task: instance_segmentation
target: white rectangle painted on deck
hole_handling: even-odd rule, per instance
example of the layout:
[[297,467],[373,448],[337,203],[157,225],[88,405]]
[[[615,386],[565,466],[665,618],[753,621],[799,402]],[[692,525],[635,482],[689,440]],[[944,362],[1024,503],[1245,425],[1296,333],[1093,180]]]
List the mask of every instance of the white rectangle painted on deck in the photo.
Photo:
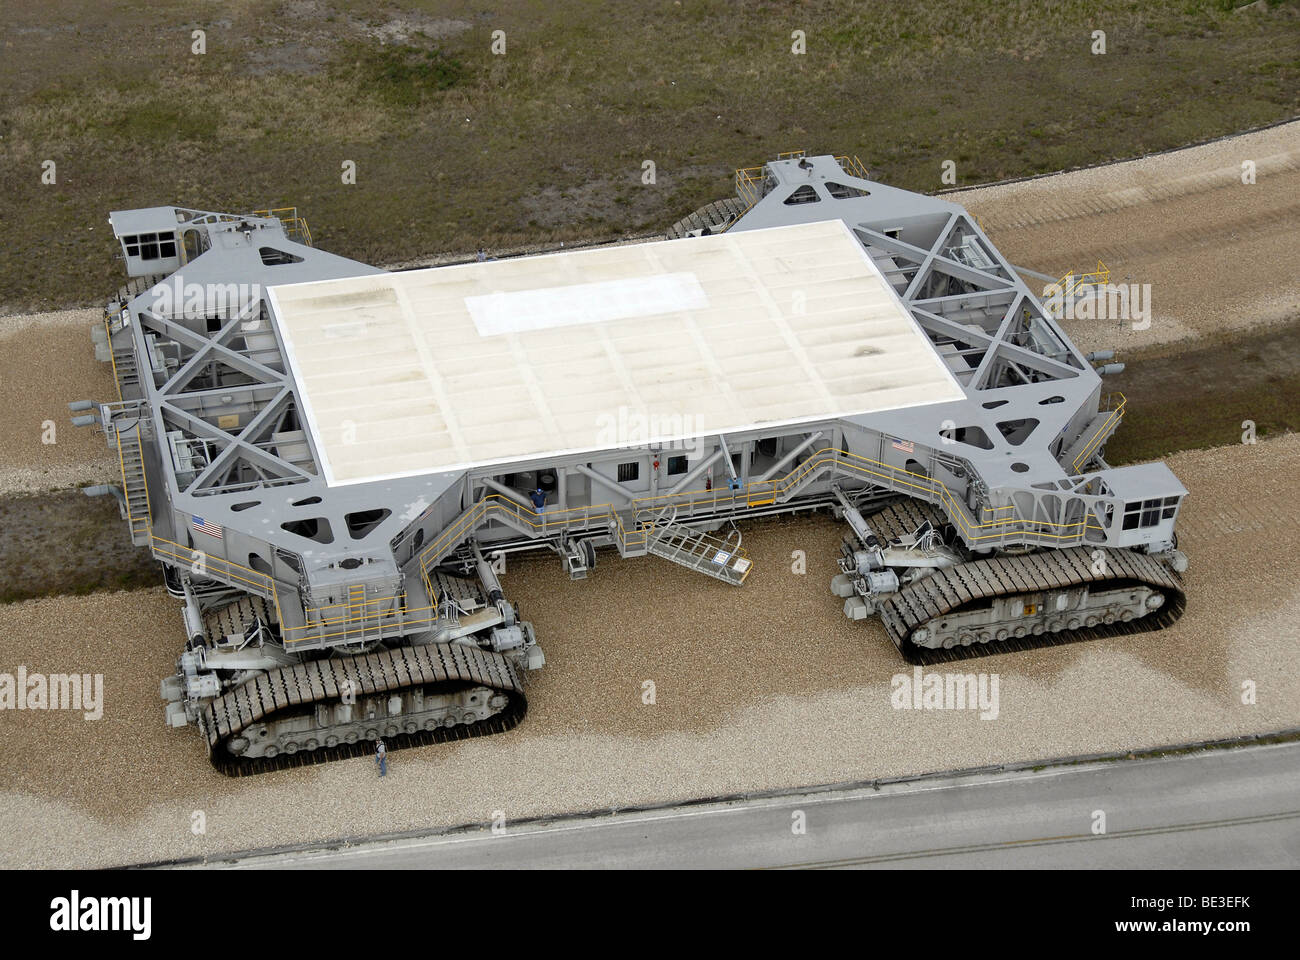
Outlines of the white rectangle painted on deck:
[[683,273],[539,288],[510,292],[498,291],[485,295],[466,297],[465,304],[480,335],[484,337],[564,326],[582,325],[702,309],[708,307],[708,299],[695,273]]
[[[887,281],[842,220],[273,287],[267,292],[303,413],[328,484],[342,485],[605,450],[645,443],[648,434],[663,443],[752,429],[781,427],[964,398],[963,391]],[[610,436],[638,420],[639,436]]]

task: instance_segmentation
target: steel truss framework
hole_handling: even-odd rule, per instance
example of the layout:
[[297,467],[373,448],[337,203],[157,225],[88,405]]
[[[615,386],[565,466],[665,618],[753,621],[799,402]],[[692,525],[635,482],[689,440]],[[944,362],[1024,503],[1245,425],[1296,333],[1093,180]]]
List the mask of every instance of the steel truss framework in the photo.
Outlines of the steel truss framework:
[[[278,455],[269,439],[298,408],[294,381],[284,370],[282,359],[277,370],[233,347],[230,342],[266,320],[249,317],[260,305],[248,304],[206,338],[183,325],[143,309],[136,313],[140,338],[152,332],[190,352],[188,358],[153,393],[157,411],[164,427],[181,431],[186,439],[205,441],[217,452],[183,488],[184,493],[223,492],[249,488],[248,473],[256,478],[255,483],[273,485],[313,480],[316,475],[314,456],[310,471]],[[218,426],[219,418],[205,416],[205,405],[218,400],[224,406],[244,401],[257,413],[234,431]],[[191,388],[195,379],[227,376],[232,372],[249,381]]]

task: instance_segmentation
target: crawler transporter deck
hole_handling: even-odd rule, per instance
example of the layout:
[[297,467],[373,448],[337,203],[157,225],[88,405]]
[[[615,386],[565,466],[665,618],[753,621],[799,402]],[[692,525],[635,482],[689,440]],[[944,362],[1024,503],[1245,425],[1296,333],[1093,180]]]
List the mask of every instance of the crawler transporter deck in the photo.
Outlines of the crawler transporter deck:
[[753,517],[826,509],[847,524],[833,593],[851,620],[877,617],[905,659],[927,663],[1168,626],[1185,608],[1175,524],[1186,490],[1162,463],[1110,468],[1102,454],[1125,408],[979,227],[960,205],[873,182],[855,159],[793,155],[736,174],[736,197],[709,205],[673,227],[667,240],[390,273],[316,249],[295,210],[229,215],[163,206],[111,214],[130,279],[92,332],[100,358],[112,364],[118,397],[72,404],[78,423],[100,428],[120,461],[121,484],[87,490],[117,496],[132,539],[159,559],[188,636],[176,673],[161,683],[170,724],[196,726],[217,768],[233,776],[360,753],[382,735],[390,748],[507,730],[525,716],[525,676],[545,662],[532,626],[504,594],[499,565],[512,551],[550,549],[575,581],[595,574],[598,558],[655,556],[741,589],[751,569],[741,530]]

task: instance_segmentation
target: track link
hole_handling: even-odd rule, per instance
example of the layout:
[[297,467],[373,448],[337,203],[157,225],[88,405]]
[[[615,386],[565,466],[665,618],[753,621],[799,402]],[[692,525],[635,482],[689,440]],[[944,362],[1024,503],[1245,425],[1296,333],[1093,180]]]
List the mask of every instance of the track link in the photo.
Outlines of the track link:
[[339,699],[341,690],[351,689],[359,696],[399,691],[411,687],[449,682],[486,686],[507,695],[507,705],[496,714],[476,722],[383,737],[389,750],[501,733],[517,725],[527,712],[522,682],[515,665],[502,655],[463,644],[427,644],[387,649],[345,658],[327,658],[279,668],[257,676],[207,704],[200,713],[199,726],[207,741],[213,767],[227,776],[245,776],[371,754],[374,745],[367,741],[248,759],[229,754],[225,743],[250,726],[275,719],[276,715]]
[[667,239],[677,239],[687,236],[691,230],[708,228],[712,233],[727,226],[749,207],[739,197],[731,197],[712,202],[673,224],[666,232]]
[[888,505],[882,509],[866,517],[872,529],[881,540],[887,541],[911,535],[917,528],[927,521],[940,528],[948,523],[946,516],[938,507],[925,501],[909,498],[905,498]]
[[[1104,549],[1106,574],[1093,574],[1095,548],[1082,547],[979,560],[944,569],[893,594],[881,602],[878,613],[892,640],[908,662],[921,665],[941,663],[1161,629],[1175,623],[1185,610],[1185,594],[1178,576],[1152,557],[1127,550]],[[1159,609],[1134,620],[1061,631],[943,649],[919,647],[910,640],[913,630],[970,604],[996,597],[1026,594],[1078,586],[1085,584],[1115,587],[1138,584],[1156,588],[1165,595],[1165,604]]]
[[208,643],[217,644],[225,642],[226,637],[232,635],[242,635],[252,622],[259,619],[264,623],[273,623],[268,601],[259,596],[249,594],[241,596],[236,600],[206,612],[203,617],[206,638]]
[[[1003,555],[942,569],[882,600],[877,612],[891,639],[908,662],[923,666],[1162,629],[1179,620],[1187,602],[1180,576],[1152,557],[1131,550],[1078,547],[1059,550],[1042,550],[1020,555]],[[1107,586],[1147,585],[1165,594],[1163,607],[1137,619],[1068,630],[948,648],[924,648],[910,641],[913,631],[935,619],[992,598],[1062,589],[1087,584]],[[909,534],[923,522],[947,523],[941,511],[930,503],[906,498],[867,518],[874,531],[885,540]],[[1094,574],[1094,551],[1099,550],[1106,556],[1105,574]]]

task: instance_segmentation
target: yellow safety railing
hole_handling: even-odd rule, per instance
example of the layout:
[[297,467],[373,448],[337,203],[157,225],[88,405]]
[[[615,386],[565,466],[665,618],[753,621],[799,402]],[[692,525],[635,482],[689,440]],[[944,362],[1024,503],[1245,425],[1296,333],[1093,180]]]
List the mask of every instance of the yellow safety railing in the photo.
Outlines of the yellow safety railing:
[[[151,534],[152,552],[187,565],[202,564],[204,569],[265,594],[274,606],[285,644],[311,639],[323,640],[350,635],[349,625],[369,622],[382,631],[387,624],[404,627],[440,621],[438,596],[429,574],[429,567],[447,554],[493,513],[501,512],[539,537],[564,530],[570,523],[612,522],[617,542],[624,548],[647,546],[652,533],[663,525],[654,520],[638,522],[629,530],[623,515],[687,503],[691,506],[764,506],[775,502],[825,468],[897,490],[901,488],[941,504],[968,544],[1022,534],[1032,539],[1082,542],[1087,530],[1105,531],[1091,510],[1082,521],[1060,522],[1022,517],[1015,503],[983,508],[985,514],[1015,510],[1014,515],[975,520],[964,505],[941,480],[875,459],[830,447],[821,449],[780,479],[749,482],[740,490],[710,488],[638,497],[621,510],[610,503],[538,512],[500,494],[491,494],[476,502],[441,533],[418,557],[418,568],[431,605],[408,610],[402,606],[406,593],[367,600],[356,600],[350,587],[348,601],[303,609],[308,622],[298,627],[286,627],[280,606],[276,580],[270,575]],[[1118,404],[1075,461],[1076,469],[1122,414],[1127,400],[1120,393]],[[718,540],[718,549],[727,549],[731,557],[749,559],[743,548]],[[119,433],[119,460],[125,491],[126,477]],[[367,608],[391,602],[392,610],[371,611]],[[322,628],[340,626],[344,629],[321,633]],[[709,536],[692,531],[705,540]]]
[[[132,508],[125,468],[125,455],[120,431],[115,433],[128,522],[133,534],[141,527],[148,533],[150,549],[155,556],[165,557],[189,567],[212,572],[228,581],[243,584],[266,596],[274,607],[282,638],[286,644],[312,639],[324,640],[350,635],[349,625],[367,622],[373,623],[382,631],[388,625],[411,626],[439,621],[437,595],[426,575],[424,579],[431,602],[429,606],[406,610],[402,606],[406,593],[357,602],[350,595],[357,587],[349,588],[349,602],[304,608],[306,624],[295,627],[286,626],[278,595],[277,582],[272,576],[221,557],[152,534],[151,504],[141,436],[137,423],[136,444],[140,459],[147,515],[137,516]],[[392,601],[392,611],[369,611],[365,608]],[[322,617],[319,612],[342,608],[344,613]],[[323,633],[320,628],[342,625],[344,629]]]
[[[370,601],[355,599],[350,591],[348,600],[344,602],[320,605],[306,608],[310,620],[315,623],[330,623],[340,621],[341,615],[322,616],[325,611],[334,610],[353,611],[391,601],[395,597],[387,595]],[[405,594],[394,595],[399,598],[404,598]]]
[[822,448],[780,480],[750,481],[742,490],[696,490],[634,498],[622,512],[611,503],[546,511],[540,514],[500,494],[487,495],[467,510],[419,555],[420,570],[446,555],[496,510],[507,514],[517,523],[527,526],[536,536],[560,532],[570,524],[613,521],[619,542],[627,546],[643,546],[654,524],[644,524],[640,530],[627,530],[621,514],[683,503],[696,507],[712,503],[715,508],[727,506],[760,506],[772,503],[806,481],[816,472],[828,468],[867,479],[879,486],[882,479],[890,489],[902,488],[943,504],[968,543],[1000,539],[1019,533],[1042,540],[1082,540],[1087,530],[1106,531],[1104,527],[1090,519],[1068,523],[1022,517],[1015,503],[983,508],[986,514],[1015,510],[1015,515],[993,517],[980,521],[970,518],[966,506],[940,480],[840,449]]
[[[613,522],[617,541],[623,549],[648,547],[651,532],[662,526],[654,521],[645,521],[630,530],[624,523],[622,514],[610,503],[557,510],[547,510],[540,514],[503,495],[493,493],[484,497],[467,510],[421,553],[417,562],[428,592],[433,596],[433,588],[428,576],[428,569],[462,541],[494,512],[504,513],[517,523],[530,528],[534,536],[544,536],[550,531],[562,530],[572,523]],[[641,503],[666,506],[666,497],[647,497],[633,500],[632,504]],[[729,503],[734,499],[729,490],[724,497],[719,490],[714,503],[722,504]],[[729,551],[733,557],[749,558],[744,548],[736,547]],[[698,536],[708,539],[707,535],[692,531]],[[719,549],[725,545],[724,541],[718,540]]]
[[[740,168],[735,171],[735,193],[747,204],[745,212],[761,199],[766,165]],[[841,155],[834,158],[844,171],[851,176],[864,180],[869,179],[868,170],[857,156]],[[807,150],[794,150],[780,153],[776,156],[778,161],[801,158],[807,156]]]
[[[385,596],[368,601],[357,598],[356,590],[360,589],[363,597],[365,588],[349,587],[349,602],[305,608],[306,624],[300,627],[281,628],[287,644],[309,639],[327,639],[354,633],[349,627],[373,625],[382,632],[388,625],[405,627],[439,621],[436,602],[430,606],[406,610],[404,604],[407,596],[406,592]],[[392,610],[368,609],[382,604],[392,604]],[[342,626],[342,630],[321,633],[321,628]],[[341,613],[322,616],[322,611],[339,610]],[[431,600],[437,596],[430,591]],[[422,617],[413,616],[416,614],[427,614]],[[300,636],[290,636],[296,633],[305,634]],[[304,631],[312,631],[308,636]]]
[[[1081,464],[1086,463],[1088,459],[1106,437],[1118,424],[1124,414],[1126,403],[1126,397],[1121,393],[1116,395],[1119,399],[1117,404],[1110,409],[1108,416],[1075,458],[1072,464],[1073,472],[1078,473]],[[1110,405],[1111,397],[1107,396],[1106,407]]]
[[845,155],[835,157],[835,159],[846,173],[857,178],[865,180],[869,179],[869,172],[857,155],[850,156]]
[[[765,165],[736,169],[735,174],[735,182],[737,195],[747,203],[746,213],[762,196],[761,189],[765,176]],[[807,155],[806,150],[799,149],[777,153],[777,161],[801,158]]]
[[[150,496],[139,424],[137,422],[136,431],[137,449],[140,460],[140,473],[144,491],[146,510],[146,516],[142,518],[146,530],[151,533],[152,520],[151,513],[151,501]],[[126,491],[124,486],[124,497]]]
[[132,508],[128,482],[125,470],[125,453],[123,449],[121,432],[114,428],[114,437],[119,457],[119,468],[123,483],[122,487],[123,499],[129,527],[133,535],[140,529],[151,535],[152,519],[150,513],[150,499],[147,474],[144,468],[144,454],[139,424],[137,422],[135,429],[136,446],[141,466],[141,480],[144,490],[146,515],[137,517]]
[[287,234],[291,239],[295,239],[307,246],[312,246],[311,234],[306,219],[298,215],[297,207],[286,207],[282,208],[272,208],[252,211],[252,215],[256,216],[279,219],[284,226]]
[[[231,582],[242,584],[267,597],[273,605],[284,642],[289,644],[309,639],[324,640],[348,635],[350,625],[366,622],[374,623],[382,631],[386,626],[400,624],[406,626],[437,622],[437,595],[430,589],[431,606],[407,610],[401,607],[405,594],[357,603],[352,602],[303,608],[307,623],[296,627],[286,626],[278,597],[277,582],[272,576],[215,555],[152,534],[152,515],[138,516],[133,510],[128,492],[121,433],[116,433],[116,439],[128,521],[133,533],[141,526],[148,531],[151,550],[154,555],[165,557],[194,569],[198,567]],[[137,426],[136,440],[142,466],[142,477],[146,504],[150,504],[147,473],[143,468],[144,458],[142,440]],[[395,605],[393,611],[370,611],[366,608],[390,601]],[[337,615],[320,616],[320,611],[342,608],[345,612]],[[320,627],[341,626],[345,629],[322,633]]]
[[[277,581],[272,576],[222,557],[167,540],[152,533],[153,519],[151,515],[138,516],[132,508],[126,482],[126,456],[122,449],[122,434],[117,432],[117,464],[122,476],[122,497],[126,502],[126,518],[133,533],[142,526],[149,534],[149,549],[158,557],[165,557],[191,568],[196,565],[226,580],[246,585],[272,602],[283,641],[287,644],[300,643],[304,640],[326,640],[348,635],[351,624],[370,622],[382,630],[387,626],[413,626],[417,624],[438,622],[437,596],[428,580],[430,606],[403,611],[402,603],[407,594],[357,602],[350,597],[345,604],[332,604],[303,608],[306,623],[298,627],[286,626],[277,591]],[[149,503],[148,473],[144,468],[144,445],[136,426],[135,444],[140,456],[140,474],[144,488],[144,502]],[[395,605],[392,611],[371,611],[366,608],[391,601]],[[321,610],[343,609],[344,613],[321,618]],[[343,626],[343,630],[321,632],[321,627]]]
[[812,472],[831,465],[842,471],[876,480],[887,480],[892,490],[901,487],[913,490],[943,504],[948,515],[961,530],[967,543],[995,539],[1004,539],[1011,534],[1022,533],[1038,538],[1081,541],[1087,529],[1104,530],[1101,526],[1087,520],[1068,523],[1025,518],[1018,515],[977,521],[968,518],[965,506],[942,481],[879,461],[840,450],[822,450],[776,484],[784,491],[802,482]]
[[1044,298],[1063,297],[1070,296],[1082,287],[1091,286],[1101,286],[1109,283],[1111,272],[1103,262],[1099,260],[1096,272],[1077,274],[1073,271],[1069,272],[1060,279],[1044,289]]
[[128,523],[133,533],[135,526],[135,519],[132,514],[129,500],[127,480],[125,472],[124,457],[120,432],[115,434],[115,438],[119,457],[119,463],[120,471],[123,482],[123,497],[127,514]]
[[761,188],[765,177],[763,165],[755,167],[743,168],[735,170],[735,187],[737,195],[746,202],[747,208],[753,206],[762,196]]
[[123,400],[122,391],[115,360],[115,355],[112,343],[112,334],[110,320],[107,315],[104,320],[104,326],[106,334],[106,343],[110,358],[113,376],[119,399],[119,402]]
[[257,571],[221,557],[165,539],[156,535],[151,535],[152,549],[155,554],[167,557],[191,568],[215,573],[227,580],[247,585],[259,593],[263,593],[275,604],[278,619],[282,622],[276,590],[276,582],[270,575]]
[[[169,558],[184,565],[216,575],[228,581],[243,584],[266,596],[273,606],[283,642],[288,645],[309,640],[326,640],[354,635],[356,631],[348,628],[358,624],[371,624],[381,631],[391,626],[407,627],[438,622],[437,604],[413,609],[401,608],[405,593],[356,604],[344,603],[303,608],[307,622],[299,626],[287,626],[279,600],[276,580],[270,575],[217,556],[153,535],[151,539],[153,554]],[[390,601],[395,605],[391,611],[367,611],[367,607]],[[337,608],[344,612],[320,618],[318,612]],[[340,628],[327,631],[321,628]],[[430,599],[436,596],[431,590]]]

